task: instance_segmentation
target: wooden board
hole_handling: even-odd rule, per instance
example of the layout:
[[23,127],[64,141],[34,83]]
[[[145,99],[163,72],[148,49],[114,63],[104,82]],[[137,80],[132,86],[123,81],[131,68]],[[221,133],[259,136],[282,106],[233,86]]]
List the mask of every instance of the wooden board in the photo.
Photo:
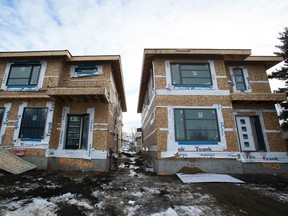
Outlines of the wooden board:
[[19,174],[35,168],[37,167],[37,166],[22,159],[8,152],[9,151],[0,150],[0,169],[2,169],[8,172],[15,174]]

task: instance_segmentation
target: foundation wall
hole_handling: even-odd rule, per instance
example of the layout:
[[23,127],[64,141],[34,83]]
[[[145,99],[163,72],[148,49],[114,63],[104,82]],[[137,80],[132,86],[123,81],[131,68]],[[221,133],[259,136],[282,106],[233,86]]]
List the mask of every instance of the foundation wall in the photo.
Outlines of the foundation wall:
[[186,167],[192,167],[190,168],[196,167],[207,173],[217,173],[222,174],[220,173],[241,174],[265,174],[284,173],[288,173],[288,164],[272,163],[243,163],[239,161],[230,159],[186,159],[176,160],[170,159],[162,160],[152,159],[153,169],[154,167],[154,172],[160,175],[171,175],[177,173],[181,168]]

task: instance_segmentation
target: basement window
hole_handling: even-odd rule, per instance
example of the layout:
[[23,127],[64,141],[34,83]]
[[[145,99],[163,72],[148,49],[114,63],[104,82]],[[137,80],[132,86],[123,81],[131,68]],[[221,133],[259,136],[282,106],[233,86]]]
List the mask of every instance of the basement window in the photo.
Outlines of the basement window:
[[92,64],[90,65],[85,64],[81,65],[75,65],[71,66],[71,70],[70,71],[71,77],[77,77],[84,76],[97,75],[102,74],[102,65],[98,65]]
[[182,87],[180,86],[187,87],[210,87],[214,84],[212,84],[211,73],[209,63],[172,63],[171,66],[172,80],[172,84],[175,86]]
[[43,139],[44,137],[44,133],[47,115],[47,108],[24,108],[23,116],[22,120],[21,125],[19,136],[20,139]]
[[219,128],[218,125],[217,114],[215,109],[174,109],[175,123],[175,140],[179,142],[181,141],[200,142],[220,142]]

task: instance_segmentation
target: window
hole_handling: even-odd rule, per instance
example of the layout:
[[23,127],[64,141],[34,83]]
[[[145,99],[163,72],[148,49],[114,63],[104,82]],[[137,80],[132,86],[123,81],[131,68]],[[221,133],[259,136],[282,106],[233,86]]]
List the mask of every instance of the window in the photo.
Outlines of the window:
[[22,119],[20,131],[19,138],[36,139],[42,139],[44,138],[44,134],[45,126],[47,115],[47,108],[24,108],[23,117]]
[[175,123],[175,132],[176,136],[175,137],[176,141],[187,141],[210,142],[219,142],[220,140],[216,110],[214,109],[174,109]]
[[93,64],[89,65],[84,64],[82,65],[73,65],[71,68],[71,72],[70,70],[71,77],[87,76],[92,75],[97,75],[102,74],[102,65],[97,65]]
[[89,121],[89,117],[88,113],[83,115],[68,115],[67,131],[66,138],[66,144],[65,148],[68,149],[87,149],[88,137]]
[[23,62],[21,63],[13,63],[10,67],[9,76],[6,84],[8,87],[15,86],[37,86],[40,72],[41,66],[40,62]]
[[182,63],[180,64],[176,63],[172,63],[171,66],[172,80],[172,84],[176,86],[197,86],[210,87],[212,84],[210,68],[209,63]]
[[241,68],[233,68],[233,75],[235,80],[236,90],[244,90],[248,89],[246,87],[243,71]]
[[1,127],[4,114],[5,108],[0,108],[0,127]]

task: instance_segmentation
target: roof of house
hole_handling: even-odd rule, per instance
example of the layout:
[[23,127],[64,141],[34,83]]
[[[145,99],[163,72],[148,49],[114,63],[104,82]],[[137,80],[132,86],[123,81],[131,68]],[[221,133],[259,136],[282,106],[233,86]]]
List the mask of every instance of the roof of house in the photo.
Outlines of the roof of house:
[[152,62],[155,57],[160,58],[170,59],[185,58],[191,58],[193,55],[193,58],[207,58],[223,60],[226,62],[237,63],[241,62],[250,63],[259,63],[265,66],[266,70],[267,69],[277,64],[283,60],[283,57],[273,56],[251,56],[251,49],[144,49],[143,59],[142,66],[142,71],[140,83],[140,87],[137,112],[141,113],[145,96],[146,91],[150,76],[150,70],[152,66]]
[[63,57],[68,62],[87,62],[91,61],[104,62],[102,63],[107,62],[111,63],[113,72],[113,77],[114,75],[117,90],[119,94],[122,111],[125,112],[127,111],[125,95],[123,75],[122,72],[121,63],[121,59],[120,55],[94,55],[76,56],[72,56],[70,52],[67,50],[51,50],[49,51],[18,51],[4,52],[0,52],[0,59],[5,59],[10,60],[15,58],[20,59],[31,59],[31,57],[35,57],[39,58],[43,57],[48,58]]

